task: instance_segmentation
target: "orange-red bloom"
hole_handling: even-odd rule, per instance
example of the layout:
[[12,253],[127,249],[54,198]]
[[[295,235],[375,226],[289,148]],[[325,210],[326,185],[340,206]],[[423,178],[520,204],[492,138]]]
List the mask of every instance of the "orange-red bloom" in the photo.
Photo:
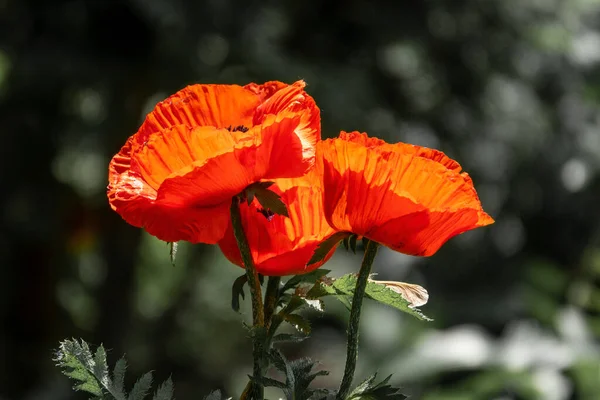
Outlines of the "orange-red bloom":
[[378,242],[400,252],[413,255],[428,256],[433,254],[450,238],[466,231],[493,223],[493,219],[483,211],[479,199],[468,174],[462,172],[459,164],[439,151],[402,143],[390,144],[357,132],[348,133],[342,132],[339,138],[327,140],[319,144],[318,152],[318,169],[322,170],[324,185],[324,208],[325,216],[332,227],[339,231],[347,231]]
[[144,229],[161,240],[215,243],[223,237],[229,221],[228,212],[232,197],[240,193],[249,185],[260,180],[301,176],[313,165],[315,156],[315,146],[320,137],[320,112],[312,98],[304,92],[304,82],[300,81],[291,85],[275,82],[242,86],[232,85],[194,85],[186,87],[158,104],[148,115],[136,134],[130,138],[110,163],[108,194],[110,204],[128,223]]
[[[249,206],[245,203],[240,206],[243,226],[247,237],[256,269],[261,274],[271,276],[278,276],[307,273],[319,267],[333,255],[334,249],[322,260],[311,265],[306,265],[311,258],[318,245],[327,237],[336,232],[328,224],[324,217],[321,178],[312,172],[305,176],[298,178],[276,180],[274,185],[268,188],[280,195],[288,210],[289,218],[279,215],[274,215],[267,218],[263,215],[262,210],[256,199]],[[225,237],[218,244],[226,257],[233,263],[239,266],[243,266],[240,253],[230,224]]]

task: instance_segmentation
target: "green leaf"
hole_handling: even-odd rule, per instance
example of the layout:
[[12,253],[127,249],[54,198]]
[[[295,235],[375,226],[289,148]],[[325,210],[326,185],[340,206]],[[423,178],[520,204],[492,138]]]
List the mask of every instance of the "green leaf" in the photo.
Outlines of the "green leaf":
[[114,368],[113,373],[112,385],[109,391],[115,398],[117,400],[125,400],[126,398],[124,384],[124,379],[127,366],[127,362],[123,357],[117,361]]
[[423,321],[434,321],[425,315],[418,309],[414,307],[411,307],[411,303],[407,300],[399,293],[391,289],[385,285],[369,281],[366,288],[366,296],[374,300],[392,307],[409,314]]
[[250,185],[246,190],[246,196],[250,205],[252,199],[256,198],[263,208],[276,214],[289,217],[286,205],[281,199],[280,195],[267,188],[273,184],[273,182],[260,182]]
[[101,344],[97,349],[94,358],[93,374],[103,387],[110,387],[112,384],[109,377],[108,372],[108,367],[106,357],[106,352],[103,346]]
[[169,377],[166,381],[161,384],[155,393],[153,397],[153,400],[172,400],[173,398],[173,385],[171,377]]
[[232,294],[231,307],[235,312],[239,312],[240,306],[240,302],[239,298],[245,299],[245,294],[243,290],[244,285],[247,283],[247,275],[245,274],[235,280],[232,286]]
[[400,390],[391,386],[388,383],[392,375],[390,375],[380,383],[374,384],[377,374],[374,374],[363,382],[349,394],[346,400],[402,400],[408,398],[398,391]]
[[306,274],[299,275],[295,275],[286,282],[281,290],[281,294],[288,290],[294,288],[303,283],[309,284],[313,284],[332,271],[322,268],[318,268]]
[[148,372],[141,377],[134,385],[128,397],[128,400],[143,400],[143,399],[149,391],[151,387],[152,383],[152,373]]
[[306,305],[315,310],[320,312],[324,312],[324,304],[322,300],[318,299],[313,299],[303,298],[303,302],[304,301]]
[[[122,358],[115,364],[114,371],[110,375],[104,347],[100,345],[93,356],[88,344],[84,341],[74,339],[61,341],[54,360],[65,375],[77,381],[73,389],[77,391],[85,391],[94,395],[96,400],[142,400],[149,391],[152,384],[152,374],[148,373],[136,382],[128,397],[124,389],[124,378],[127,367],[126,359]],[[170,378],[158,388],[153,400],[171,400],[173,391],[172,382]],[[106,397],[107,392],[110,396]]]
[[178,242],[169,242],[170,246],[170,260],[173,267],[175,266],[175,261],[177,253],[178,247]]
[[307,265],[311,265],[318,262],[322,261],[329,253],[338,243],[351,234],[347,232],[337,232],[319,244],[310,260],[308,261]]
[[63,374],[77,381],[73,389],[76,391],[84,391],[102,398],[103,393],[99,382],[93,374],[95,367],[95,363],[91,352],[88,345],[82,340],[80,344],[77,340],[65,340],[59,343],[59,348],[56,353],[54,360],[62,370]]
[[317,390],[308,388],[316,376],[328,375],[328,371],[323,371],[311,372],[316,363],[307,358],[292,361],[288,361],[279,350],[272,350],[269,355],[274,366],[285,374],[286,379],[285,386],[281,388],[287,399],[306,400],[313,398],[324,391],[320,389]]
[[311,327],[309,322],[305,318],[298,314],[286,314],[283,319],[290,324],[296,329],[300,332],[306,335],[309,335],[311,331]]
[[[411,307],[411,303],[403,298],[401,294],[389,288],[385,285],[369,281],[366,288],[366,296],[369,298],[392,307],[409,314],[421,320],[428,321],[433,321],[423,314],[419,309]],[[314,287],[309,290],[307,294],[307,298],[318,298],[330,295],[334,296],[344,303],[347,299],[347,297],[353,294],[357,278],[355,274],[348,274],[334,280],[317,282]],[[344,305],[348,306],[348,302]]]

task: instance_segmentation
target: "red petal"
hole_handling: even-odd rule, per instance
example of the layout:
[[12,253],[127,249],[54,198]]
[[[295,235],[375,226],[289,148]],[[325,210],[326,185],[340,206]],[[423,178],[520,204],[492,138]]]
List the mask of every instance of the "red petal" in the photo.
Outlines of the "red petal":
[[[318,245],[335,231],[324,220],[322,208],[322,192],[320,186],[315,181],[313,186],[306,185],[303,178],[297,178],[297,186],[292,186],[282,193],[278,187],[278,181],[270,188],[281,194],[281,198],[287,204],[289,219],[275,214],[269,222],[259,211],[260,207],[255,200],[250,206],[242,203],[241,208],[243,224],[249,243],[254,261],[257,269],[261,274],[278,276],[305,273],[317,268],[329,259],[333,254],[334,250],[321,262],[306,266]],[[230,225],[224,238],[219,243],[220,248],[228,259],[236,265],[242,266],[241,257]]]
[[229,208],[227,203],[201,208],[170,204],[166,204],[156,200],[156,191],[145,183],[138,174],[127,172],[115,177],[109,185],[108,192],[109,201],[112,208],[122,216],[124,220],[134,226],[144,228],[149,233],[164,241],[173,242],[183,240],[195,243],[207,243],[214,244],[223,237],[229,220]]
[[209,126],[220,128],[234,127],[240,125],[251,126],[254,113],[256,108],[261,102],[261,97],[252,91],[238,85],[208,85],[196,84],[184,88],[156,105],[153,111],[149,113],[138,132],[139,136],[138,143],[143,143],[150,134],[175,125],[186,125],[190,127],[203,126]]
[[423,255],[433,254],[450,237],[479,226],[487,225],[493,221],[483,210],[469,176],[461,172],[459,164],[437,151],[404,144],[388,145],[383,142],[362,135],[350,134],[336,140],[324,141],[319,150],[323,159],[325,194],[325,213],[332,226],[341,231],[346,230],[372,239],[405,253]]

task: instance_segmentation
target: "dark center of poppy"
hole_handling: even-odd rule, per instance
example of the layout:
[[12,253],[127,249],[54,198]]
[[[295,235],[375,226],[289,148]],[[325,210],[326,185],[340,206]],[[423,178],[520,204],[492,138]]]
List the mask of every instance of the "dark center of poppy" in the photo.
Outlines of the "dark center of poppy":
[[257,211],[258,212],[260,213],[270,222],[273,218],[275,214],[271,210],[262,208],[258,208]]
[[225,128],[231,132],[241,131],[242,132],[246,132],[250,129],[244,126],[245,125],[240,125],[233,127],[231,125]]

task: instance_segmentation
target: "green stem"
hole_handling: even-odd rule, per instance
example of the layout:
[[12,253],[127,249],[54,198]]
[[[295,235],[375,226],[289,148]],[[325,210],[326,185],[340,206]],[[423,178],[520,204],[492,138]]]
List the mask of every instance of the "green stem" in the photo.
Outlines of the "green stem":
[[361,308],[366,288],[372,265],[378,250],[378,243],[372,241],[368,241],[366,247],[365,252],[358,276],[353,297],[349,321],[347,345],[347,358],[342,382],[339,390],[336,399],[341,400],[345,399],[349,392],[355,372],[358,353],[359,328]]
[[271,324],[271,320],[277,305],[279,298],[279,292],[281,277],[277,276],[270,276],[268,280],[265,296],[264,312],[265,324],[266,330],[268,331]]
[[[233,230],[246,272],[252,301],[253,329],[264,327],[265,323],[261,289],[258,274],[255,268],[250,249],[243,227],[239,205],[239,197],[233,197],[230,212]],[[252,385],[252,394],[251,398],[255,400],[263,400],[264,387],[259,382],[262,377],[262,360],[263,350],[261,341],[256,336],[253,340],[253,376],[256,380]]]

